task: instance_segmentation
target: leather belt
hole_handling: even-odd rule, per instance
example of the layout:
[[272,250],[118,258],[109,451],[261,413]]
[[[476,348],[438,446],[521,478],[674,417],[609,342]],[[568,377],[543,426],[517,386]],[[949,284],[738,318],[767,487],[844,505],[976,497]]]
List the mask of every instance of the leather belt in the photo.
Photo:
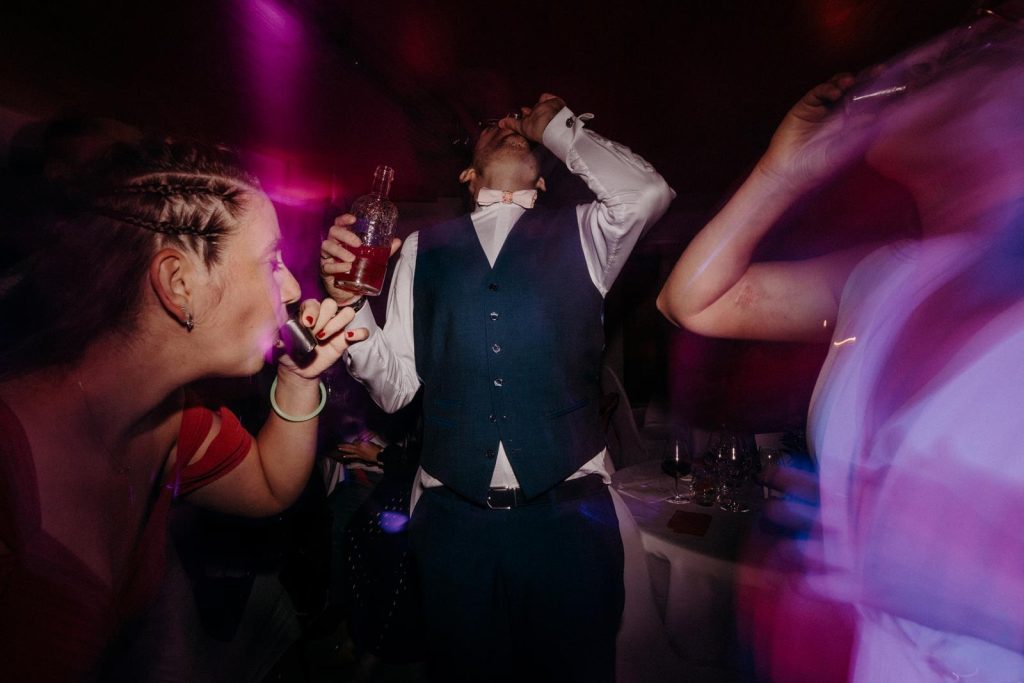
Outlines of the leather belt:
[[600,475],[593,474],[564,481],[545,492],[527,499],[521,488],[490,488],[488,494],[485,507],[494,510],[507,510],[528,505],[551,504],[580,498],[595,493],[605,487],[605,483]]

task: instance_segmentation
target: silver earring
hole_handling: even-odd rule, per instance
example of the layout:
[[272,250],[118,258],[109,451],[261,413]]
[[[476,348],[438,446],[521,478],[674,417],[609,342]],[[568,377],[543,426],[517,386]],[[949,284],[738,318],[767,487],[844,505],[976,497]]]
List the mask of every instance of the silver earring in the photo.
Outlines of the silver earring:
[[195,325],[194,319],[191,313],[186,310],[185,307],[180,308],[185,316],[183,323],[187,331],[190,332],[194,329]]

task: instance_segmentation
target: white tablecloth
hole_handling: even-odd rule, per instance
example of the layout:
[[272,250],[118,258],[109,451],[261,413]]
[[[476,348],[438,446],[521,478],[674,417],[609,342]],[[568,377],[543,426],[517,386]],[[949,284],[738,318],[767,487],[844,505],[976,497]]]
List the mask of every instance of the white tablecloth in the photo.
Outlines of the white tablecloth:
[[[747,498],[753,512],[732,513],[721,510],[718,506],[704,507],[693,504],[674,505],[663,500],[672,493],[673,480],[661,471],[659,461],[649,461],[620,470],[611,477],[619,503],[631,514],[636,526],[621,524],[626,555],[627,612],[624,618],[624,630],[650,631],[658,627],[662,628],[672,652],[678,659],[672,665],[682,664],[681,680],[729,680],[729,672],[746,669],[735,635],[735,615],[734,600],[741,550],[755,520],[760,506],[759,489],[752,488]],[[669,528],[669,519],[679,510],[710,515],[710,524],[704,536],[680,533]],[[630,627],[630,602],[642,599],[644,588],[636,583],[649,581],[648,594],[654,605],[654,614],[647,613],[643,618],[657,620],[656,624]],[[625,675],[620,665],[620,681],[638,680],[636,672]],[[648,577],[635,565],[642,564],[645,558]],[[620,649],[631,645],[620,640]],[[743,572],[744,581],[752,572]]]

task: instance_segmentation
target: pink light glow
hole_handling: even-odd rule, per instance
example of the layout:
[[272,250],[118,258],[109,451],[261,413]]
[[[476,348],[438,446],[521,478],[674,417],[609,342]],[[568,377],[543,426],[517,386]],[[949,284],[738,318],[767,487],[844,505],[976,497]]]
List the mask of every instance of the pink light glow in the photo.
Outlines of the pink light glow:
[[256,99],[253,105],[265,134],[272,136],[301,120],[300,101],[294,85],[309,60],[303,26],[298,20],[272,0],[239,0],[239,14],[245,22],[245,34],[242,41],[249,79],[253,82]]
[[303,206],[315,203],[321,203],[327,198],[336,198],[341,192],[336,181],[327,181],[308,168],[301,159],[283,150],[268,149],[245,154],[246,167],[259,177],[261,184],[268,195],[275,203],[291,206]]

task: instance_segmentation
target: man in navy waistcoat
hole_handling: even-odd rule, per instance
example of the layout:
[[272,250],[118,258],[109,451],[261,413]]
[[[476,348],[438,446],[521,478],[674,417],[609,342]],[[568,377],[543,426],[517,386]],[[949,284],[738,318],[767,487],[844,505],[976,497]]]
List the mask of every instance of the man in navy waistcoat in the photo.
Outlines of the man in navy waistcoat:
[[[422,590],[431,670],[439,681],[566,680],[613,681],[615,640],[623,605],[623,550],[610,492],[604,436],[599,418],[603,299],[643,231],[664,214],[674,194],[658,173],[637,154],[588,130],[589,115],[574,115],[560,98],[547,94],[518,117],[507,116],[484,130],[475,145],[472,165],[459,175],[477,204],[471,213],[409,236],[395,265],[384,328],[379,328],[369,307],[362,307],[348,329],[353,342],[345,364],[381,407],[392,412],[407,404],[422,386],[424,418],[423,449],[409,532]],[[597,200],[558,209],[534,208],[537,192],[545,189],[534,145],[541,144],[586,182]],[[355,220],[348,214],[337,219],[322,247],[321,271],[330,294],[341,306],[359,303],[352,293],[334,287],[334,274],[348,270],[358,238],[346,228]]]

